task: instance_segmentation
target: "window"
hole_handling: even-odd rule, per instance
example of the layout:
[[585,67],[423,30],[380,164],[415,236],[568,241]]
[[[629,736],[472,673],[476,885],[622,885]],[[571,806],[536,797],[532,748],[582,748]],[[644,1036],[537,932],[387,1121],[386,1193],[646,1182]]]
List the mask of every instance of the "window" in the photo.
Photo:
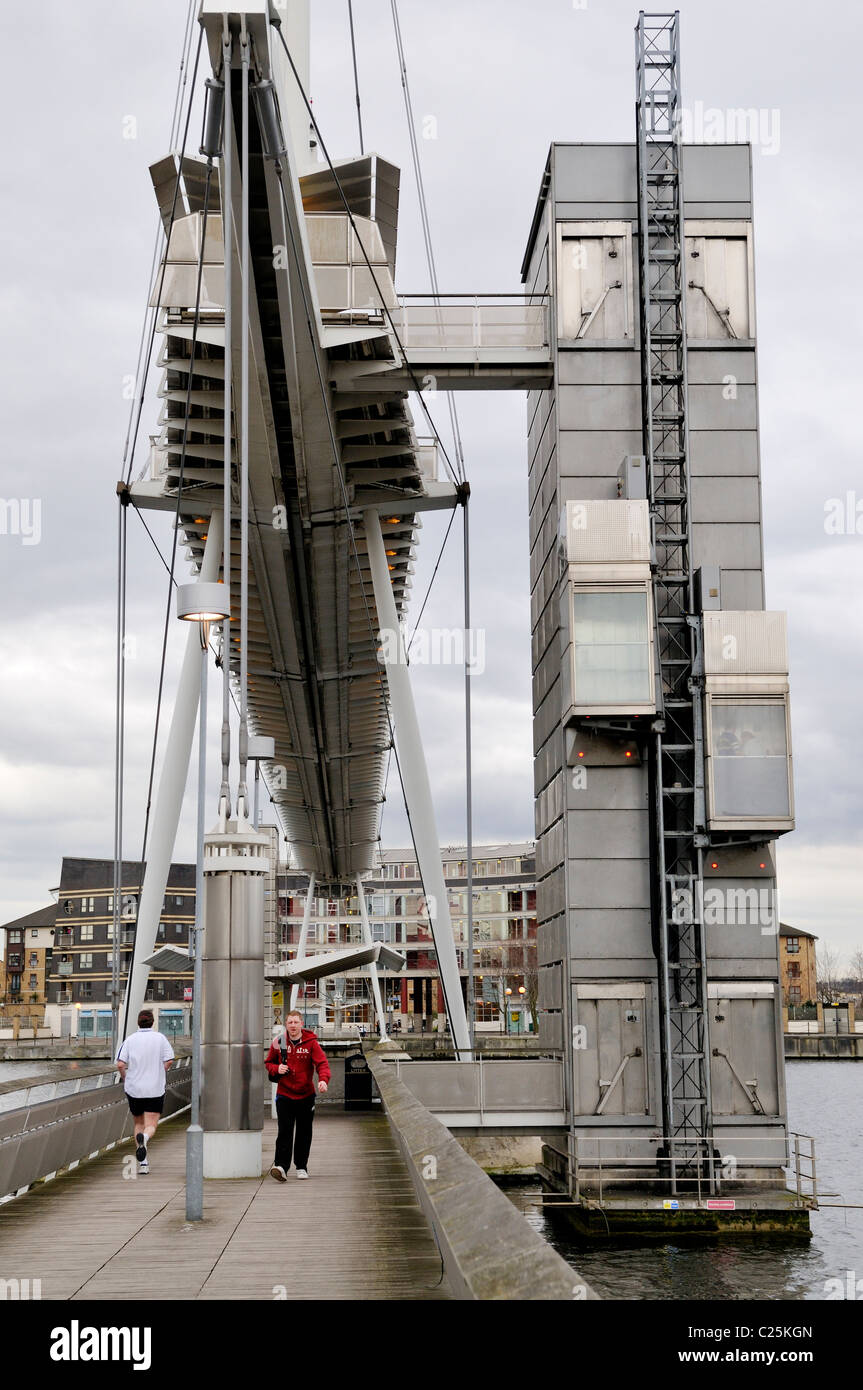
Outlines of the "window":
[[801,970],[799,961],[788,962],[788,974],[790,978],[799,978],[800,976]]
[[87,913],[93,913],[95,910],[95,898],[91,896],[89,897],[82,897],[80,910],[82,914]]
[[795,937],[789,937],[785,939],[786,943],[786,953],[791,954],[798,953],[800,949],[799,938]]
[[78,992],[80,1000],[88,1000],[92,998],[92,982],[89,980],[78,982]]
[[35,973],[31,973],[29,979],[29,986],[30,990],[36,990],[38,987],[38,977]]
[[114,907],[114,895],[109,893],[106,897],[106,912],[109,914],[113,913]]
[[107,924],[106,929],[106,937],[109,942],[114,940],[114,925],[113,921]]
[[801,999],[801,995],[802,991],[800,986],[790,986],[788,991],[790,1003],[799,1003]]
[[10,945],[15,944],[19,944],[23,942],[23,932],[20,928],[15,930],[10,930],[8,934],[8,940]]
[[93,924],[81,924],[79,934],[79,940],[82,942],[93,940],[94,932]]
[[31,969],[38,968],[38,952],[34,951],[31,951],[29,964]]
[[38,939],[38,929],[31,929],[31,939]]
[[786,710],[784,701],[751,703],[714,699],[711,705],[711,729],[713,816],[717,819],[728,817],[789,817],[790,799]]
[[91,969],[93,965],[93,952],[85,952],[79,954],[78,961],[78,965],[80,970]]
[[597,705],[615,707],[633,704],[650,704],[652,696],[652,677],[650,651],[648,595],[646,589],[627,592],[593,592],[573,590],[574,700],[578,706]]

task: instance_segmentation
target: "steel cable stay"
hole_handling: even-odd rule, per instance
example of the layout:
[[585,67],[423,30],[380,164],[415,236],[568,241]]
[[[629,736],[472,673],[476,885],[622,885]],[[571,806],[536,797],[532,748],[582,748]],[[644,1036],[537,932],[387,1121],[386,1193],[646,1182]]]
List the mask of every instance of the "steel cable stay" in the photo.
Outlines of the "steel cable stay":
[[389,322],[389,329],[401,353],[401,363],[410,378],[424,414],[440,450],[451,479],[457,488],[462,480],[457,475],[439,432],[424,400],[422,387],[410,362],[372,264],[368,255],[342,184],[329,153],[307,95],[301,81],[292,56],[280,28],[281,21],[271,17],[271,23],[281,43],[295,79],[299,93],[306,108],[317,139],[366,265],[378,295],[383,313]]
[[[204,193],[201,242],[197,268],[194,317],[190,347],[190,358],[178,479],[167,596],[165,611],[154,729],[150,763],[141,856],[142,871],[145,863],[153,789],[165,674],[168,636],[173,595],[174,578],[182,502],[183,480],[190,423],[191,400],[198,332],[200,321],[200,305],[210,192],[213,168],[212,160],[209,159]],[[134,969],[137,940],[134,939],[128,969],[129,977]],[[124,1035],[128,1028],[128,1009],[131,995],[127,988]]]
[[364,156],[364,145],[361,112],[361,105],[356,50],[352,3],[352,0],[348,0],[348,10],[353,68],[359,137],[360,155]]
[[[191,45],[195,0],[190,0],[181,54],[176,91],[169,138],[169,149],[173,149],[179,133],[182,108],[182,93],[187,79],[188,59]],[[134,381],[136,386],[141,377],[143,355],[148,323],[157,311],[148,304],[155,285],[161,242],[164,230],[161,214],[158,214],[148,285],[148,303],[144,315],[138,349]],[[135,413],[135,396],[130,403],[129,419],[124,446],[123,463],[126,461]],[[185,135],[182,149],[185,153]],[[151,351],[153,338],[151,333],[150,346]],[[173,206],[171,220],[173,224]]]
[[[144,357],[144,343],[147,337],[149,304],[144,316],[137,354],[135,385],[142,377],[136,417],[134,397],[131,404],[122,459],[123,467],[129,460],[124,483],[118,485],[118,547],[115,696],[114,791],[113,940],[111,985],[112,995],[112,1057],[116,1052],[119,1031],[120,941],[120,900],[122,884],[125,753],[125,633],[127,590],[127,515],[130,482],[157,322],[157,308],[153,308],[148,349]],[[195,10],[195,0],[189,0],[170,133],[170,143],[173,147],[180,126],[183,88],[186,84]],[[195,82],[203,37],[203,29],[199,35],[180,158],[181,167],[188,136]],[[167,233],[168,244],[175,220],[180,177],[178,168]],[[160,232],[157,228],[148,286],[153,287],[160,243]],[[160,296],[167,265],[167,255],[159,286]],[[152,790],[152,767],[148,800]]]
[[[125,479],[127,486],[131,480],[135,453],[152,355],[159,312],[154,307],[147,350],[144,362],[144,372],[137,400],[133,401],[130,411],[130,422],[134,414],[134,429],[131,439],[131,453],[129,449],[129,434],[123,456],[124,465],[128,455],[128,466]],[[199,64],[203,35],[203,28],[200,33],[192,77],[192,83],[184,128],[183,136],[166,237],[166,250],[169,244],[175,221],[180,183],[180,174],[186,147],[194,97],[194,86]],[[158,303],[161,298],[167,267],[167,254],[162,265],[156,297]],[[160,239],[157,231],[157,246]]]
[[[419,204],[422,230],[431,287],[436,304],[440,299],[440,294],[425,191],[420,158],[400,25],[397,0],[391,0],[391,6],[402,88],[404,97],[408,132]],[[464,454],[454,392],[446,391],[456,462],[462,481],[464,481]]]

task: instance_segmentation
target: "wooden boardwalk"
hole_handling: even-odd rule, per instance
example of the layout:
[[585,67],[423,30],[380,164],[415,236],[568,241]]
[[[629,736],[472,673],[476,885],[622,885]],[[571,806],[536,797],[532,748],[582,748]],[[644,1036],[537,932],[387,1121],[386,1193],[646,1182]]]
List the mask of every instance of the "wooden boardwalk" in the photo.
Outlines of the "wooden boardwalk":
[[[151,1147],[150,1175],[138,1178],[131,1144],[125,1145],[0,1207],[0,1272],[5,1277],[40,1279],[43,1300],[197,1299],[418,1300],[451,1298],[431,1229],[417,1201],[409,1174],[383,1114],[354,1113],[318,1106],[307,1182],[297,1181],[292,1170],[285,1185],[271,1179],[207,1180],[204,1191],[205,1220],[190,1226],[185,1222],[185,1116],[161,1125]],[[269,1165],[275,1142],[275,1121],[266,1121],[263,1156]]]

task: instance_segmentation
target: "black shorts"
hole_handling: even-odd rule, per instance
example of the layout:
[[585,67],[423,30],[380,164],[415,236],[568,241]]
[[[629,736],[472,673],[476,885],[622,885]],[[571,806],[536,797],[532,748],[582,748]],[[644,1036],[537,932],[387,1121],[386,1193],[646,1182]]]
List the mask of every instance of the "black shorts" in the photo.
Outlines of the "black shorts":
[[164,1094],[158,1097],[144,1098],[131,1096],[127,1094],[129,1108],[133,1116],[140,1117],[146,1112],[162,1114],[165,1099]]

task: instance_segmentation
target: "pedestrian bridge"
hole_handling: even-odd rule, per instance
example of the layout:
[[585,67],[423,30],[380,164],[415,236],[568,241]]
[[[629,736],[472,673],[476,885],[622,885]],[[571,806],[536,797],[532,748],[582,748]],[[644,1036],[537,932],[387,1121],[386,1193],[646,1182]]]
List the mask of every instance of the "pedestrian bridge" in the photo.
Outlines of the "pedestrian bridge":
[[[150,1147],[150,1175],[140,1178],[132,1149],[132,1120],[113,1067],[83,1067],[79,1075],[0,1088],[0,1264],[18,1280],[38,1281],[43,1300],[222,1299],[444,1300],[593,1298],[592,1292],[532,1228],[433,1114],[416,1099],[397,1072],[411,1073],[415,1087],[428,1066],[430,1093],[442,1093],[444,1078],[474,1072],[476,1089],[460,1081],[461,1115],[497,1115],[486,1106],[512,1101],[499,1068],[510,1067],[524,1083],[526,1061],[468,1064],[412,1062],[409,1067],[371,1060],[384,1103],[371,1111],[346,1113],[335,1101],[318,1105],[308,1183],[274,1183],[267,1174],[275,1142],[275,1122],[267,1116],[263,1126],[264,1173],[259,1177],[205,1182],[203,1222],[186,1221],[186,1125],[191,1067],[188,1058],[178,1058],[169,1073],[165,1117]],[[142,1280],[141,1270],[159,1268],[159,1280]],[[301,1283],[296,1284],[297,1257],[305,1257]],[[552,1080],[538,1083],[553,1094]]]

